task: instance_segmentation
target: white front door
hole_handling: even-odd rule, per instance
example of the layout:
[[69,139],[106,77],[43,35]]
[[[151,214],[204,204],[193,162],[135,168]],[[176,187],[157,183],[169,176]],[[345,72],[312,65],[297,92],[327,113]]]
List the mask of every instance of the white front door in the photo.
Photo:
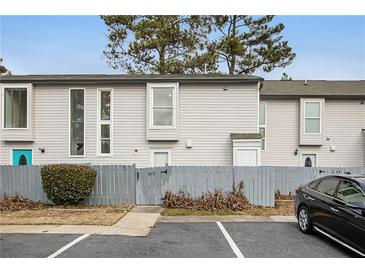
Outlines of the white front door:
[[315,154],[302,154],[302,166],[307,167],[316,167],[317,165],[317,155]]
[[257,166],[257,153],[258,153],[257,149],[236,149],[235,154],[235,158],[234,165],[239,166]]

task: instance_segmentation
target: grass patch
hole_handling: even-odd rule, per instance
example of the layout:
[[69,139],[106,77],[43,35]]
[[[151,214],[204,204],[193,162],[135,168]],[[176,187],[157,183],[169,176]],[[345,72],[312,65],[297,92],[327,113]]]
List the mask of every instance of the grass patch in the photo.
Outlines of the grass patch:
[[259,207],[255,207],[239,211],[227,210],[198,210],[178,208],[165,208],[160,215],[165,216],[227,216],[231,215],[250,216],[270,216],[275,215],[290,216],[294,216],[293,203],[287,203],[289,204],[279,206],[272,208]]
[[49,206],[37,209],[30,209],[14,211],[0,211],[0,225],[112,225],[121,219],[129,210],[132,206],[126,205],[100,206],[91,206],[78,205],[74,206]]

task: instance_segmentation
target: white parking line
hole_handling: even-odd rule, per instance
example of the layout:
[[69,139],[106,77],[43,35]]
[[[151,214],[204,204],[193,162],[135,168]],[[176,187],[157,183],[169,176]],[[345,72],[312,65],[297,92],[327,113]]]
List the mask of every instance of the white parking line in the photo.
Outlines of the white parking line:
[[241,252],[233,240],[228,233],[224,227],[220,222],[216,222],[218,226],[221,230],[226,239],[233,251],[237,257],[238,258],[244,258],[243,254]]
[[47,257],[48,258],[54,258],[56,257],[77,243],[86,238],[91,235],[89,234],[85,234],[81,236],[71,242],[58,250],[52,254]]

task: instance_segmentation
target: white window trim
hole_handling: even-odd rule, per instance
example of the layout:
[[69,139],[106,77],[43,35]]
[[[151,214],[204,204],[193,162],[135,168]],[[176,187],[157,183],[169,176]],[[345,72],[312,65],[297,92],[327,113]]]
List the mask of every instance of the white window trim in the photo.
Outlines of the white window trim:
[[[177,100],[179,92],[179,83],[147,83],[148,100],[149,104],[148,106],[149,120],[149,129],[176,129],[177,127]],[[172,91],[173,96],[172,100],[173,112],[172,122],[172,126],[155,126],[153,123],[154,119],[153,114],[153,88],[158,88],[160,87],[166,87],[173,88],[173,93]]]
[[[322,102],[323,104],[322,100],[312,99],[304,99],[303,102],[304,106],[303,121],[304,130],[303,128],[304,135],[321,135],[322,133],[322,108],[323,110]],[[319,129],[319,133],[307,133],[306,130],[306,118],[319,119],[320,121]],[[319,103],[320,107],[320,116],[318,117],[306,117],[306,104],[309,103]]]
[[[261,127],[265,129],[265,137],[260,139],[264,140],[264,149],[261,148],[261,151],[266,151],[267,147],[267,141],[266,143],[267,137],[267,102],[265,101],[261,101],[263,102],[259,102],[264,104],[265,112],[265,123],[264,125],[260,125],[260,119],[259,120],[259,131]],[[260,118],[260,116],[258,117]]]
[[[69,111],[68,109],[69,115],[69,119],[68,123],[69,127],[68,150],[70,159],[71,158],[84,158],[86,154],[86,88],[78,87],[72,87],[74,88],[69,88],[68,100],[69,102]],[[84,151],[83,155],[71,155],[71,148],[70,150],[71,142],[71,90],[78,90],[76,89],[83,90],[84,94]]]
[[[113,155],[113,119],[114,115],[113,111],[113,107],[114,89],[112,88],[98,88],[97,93],[97,147],[97,156],[100,157],[112,157]],[[101,92],[103,91],[109,91],[110,93],[110,120],[101,120],[100,114],[101,110]],[[101,153],[101,125],[109,125],[110,127],[110,153]]]
[[13,150],[31,150],[32,160],[32,165],[36,165],[34,163],[34,157],[33,148],[29,147],[28,148],[22,147],[13,147],[11,148],[10,149],[10,158],[9,156],[10,161],[9,163],[12,167],[13,163]]
[[300,153],[300,166],[303,167],[304,167],[303,155],[315,155],[316,157],[316,165],[312,167],[319,167],[319,159],[318,157],[319,153],[317,152],[312,152],[310,151],[306,152],[308,151],[304,151]]
[[[1,125],[1,129],[4,130],[15,130],[13,131],[29,130],[30,128],[31,120],[32,108],[31,110],[32,102],[32,84],[28,83],[23,83],[25,84],[1,84],[1,97],[2,111],[1,116],[2,114]],[[25,128],[6,128],[5,125],[5,88],[26,88],[27,90],[27,127]]]
[[172,149],[160,148],[161,149],[154,148],[152,149],[150,149],[149,161],[149,165],[152,167],[154,167],[154,153],[157,152],[163,152],[168,153],[168,165],[171,166],[172,164]]

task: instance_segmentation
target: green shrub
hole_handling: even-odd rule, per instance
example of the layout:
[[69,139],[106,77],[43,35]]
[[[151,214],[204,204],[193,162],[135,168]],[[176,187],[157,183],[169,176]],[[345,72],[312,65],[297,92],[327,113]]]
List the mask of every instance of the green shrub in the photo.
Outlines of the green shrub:
[[63,164],[51,164],[42,167],[41,172],[43,190],[44,190],[48,198],[57,204],[76,204],[85,198],[89,197],[96,180],[96,171],[90,167],[77,165]]

